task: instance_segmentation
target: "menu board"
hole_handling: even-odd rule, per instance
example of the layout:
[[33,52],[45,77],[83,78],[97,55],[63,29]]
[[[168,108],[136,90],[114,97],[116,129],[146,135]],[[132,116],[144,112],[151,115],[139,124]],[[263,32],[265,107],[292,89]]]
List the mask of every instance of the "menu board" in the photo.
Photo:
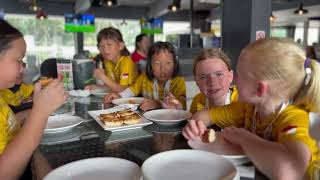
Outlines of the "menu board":
[[72,64],[71,60],[61,59],[57,59],[57,69],[58,79],[60,79],[64,86],[65,90],[72,90],[74,88],[73,79],[73,75]]

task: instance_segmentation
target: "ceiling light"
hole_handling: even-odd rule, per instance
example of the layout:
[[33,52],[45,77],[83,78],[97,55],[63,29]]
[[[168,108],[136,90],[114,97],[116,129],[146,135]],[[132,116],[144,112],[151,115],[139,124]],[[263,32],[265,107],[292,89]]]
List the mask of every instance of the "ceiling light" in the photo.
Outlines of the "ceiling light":
[[99,4],[103,4],[103,6],[108,7],[110,7],[118,5],[118,4],[117,0],[104,0]]
[[272,15],[274,14],[272,12],[269,18],[271,22],[275,21],[276,17],[277,16]]
[[298,9],[294,11],[294,14],[302,15],[308,13],[308,10],[303,8],[303,4],[301,1]]
[[36,19],[38,19],[42,20],[47,19],[47,15],[43,10],[39,10],[38,12],[37,10]]
[[29,6],[29,10],[36,12],[42,9],[40,8],[42,7],[37,6],[36,0],[33,0],[31,5]]
[[170,11],[175,12],[180,9],[181,4],[181,0],[174,0],[172,4],[168,6],[168,8]]

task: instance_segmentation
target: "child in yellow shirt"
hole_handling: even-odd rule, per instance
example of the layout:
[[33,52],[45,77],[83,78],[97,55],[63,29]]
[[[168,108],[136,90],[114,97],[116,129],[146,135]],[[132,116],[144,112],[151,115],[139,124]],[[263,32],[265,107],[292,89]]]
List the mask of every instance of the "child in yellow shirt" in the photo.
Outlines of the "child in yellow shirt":
[[211,48],[213,49],[203,49],[195,59],[193,65],[193,72],[197,86],[198,86],[201,92],[194,97],[192,103],[190,107],[190,112],[195,113],[203,109],[209,109],[210,107],[214,107],[226,105],[237,101],[238,97],[237,91],[235,86],[230,86],[233,80],[233,70],[231,69],[230,60],[226,54],[222,50]]
[[148,110],[158,108],[163,108],[186,109],[186,89],[185,82],[184,78],[178,75],[179,70],[179,66],[178,61],[175,54],[173,46],[167,42],[155,42],[149,50],[148,55],[146,74],[141,74],[133,85],[123,91],[119,93],[111,93],[105,97],[105,102],[110,103],[114,99],[122,97],[142,96],[146,98],[140,106],[142,110]]
[[183,135],[188,139],[193,139],[198,136],[202,136],[208,125],[215,124],[224,129],[221,133],[219,137],[234,145],[239,146],[259,170],[271,179],[301,179],[306,175],[311,175],[312,169],[312,165],[319,157],[319,150],[315,141],[309,136],[309,122],[308,113],[311,111],[319,112],[320,98],[320,89],[319,76],[320,68],[317,62],[306,57],[305,52],[296,44],[291,40],[278,38],[271,38],[259,40],[247,46],[241,53],[238,61],[236,83],[238,90],[240,102],[231,104],[227,106],[212,108],[209,110],[202,111],[194,115],[192,120],[187,124],[183,130]]
[[[133,84],[138,75],[137,71],[136,66],[132,60],[129,52],[125,46],[121,32],[119,30],[112,27],[108,27],[110,28],[105,28],[101,30],[98,34],[97,38],[98,46],[99,51],[103,59],[103,65],[104,69],[100,69],[98,68],[94,70],[94,77],[98,80],[102,82],[105,86],[110,87],[112,91],[116,92],[120,92],[125,89],[130,85]],[[94,89],[99,88],[99,85],[88,85],[85,89]]]
[[[20,176],[28,163],[29,159],[39,143],[49,115],[57,109],[67,98],[62,84],[57,80],[55,80],[42,90],[40,84],[36,83],[34,88],[33,107],[28,117],[24,122],[23,127],[3,98],[0,95],[0,179],[19,179]],[[22,71],[22,60],[25,54],[26,48],[26,44],[20,31],[9,24],[4,20],[0,20],[0,89],[4,89],[9,88],[15,85],[17,78]]]

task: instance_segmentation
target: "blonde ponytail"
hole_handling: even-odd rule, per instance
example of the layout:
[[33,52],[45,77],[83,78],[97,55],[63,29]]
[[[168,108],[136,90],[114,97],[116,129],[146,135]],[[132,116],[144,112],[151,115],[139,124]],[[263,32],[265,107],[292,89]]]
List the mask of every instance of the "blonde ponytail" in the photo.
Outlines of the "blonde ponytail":
[[[305,108],[309,111],[316,112],[320,112],[320,66],[318,62],[314,60],[311,60],[310,66],[311,70],[311,78],[307,85],[306,86],[305,82],[303,83],[301,88],[298,92],[295,98],[293,103],[296,104],[302,104],[307,107]],[[306,76],[305,80],[306,82],[307,74]]]

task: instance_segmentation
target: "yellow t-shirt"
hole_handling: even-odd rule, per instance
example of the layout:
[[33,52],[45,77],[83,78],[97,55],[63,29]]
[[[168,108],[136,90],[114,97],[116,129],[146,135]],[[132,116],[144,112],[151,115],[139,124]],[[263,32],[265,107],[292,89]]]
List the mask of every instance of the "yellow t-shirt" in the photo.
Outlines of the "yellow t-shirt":
[[[206,97],[203,93],[199,93],[193,98],[192,103],[190,107],[190,111],[191,113],[195,113],[204,109],[205,107],[206,101]],[[230,93],[231,93],[230,97],[230,101],[231,103],[239,101],[238,100],[238,94],[237,90],[235,86],[231,86],[230,89]],[[209,105],[209,109],[210,108],[213,106]]]
[[106,76],[110,78],[121,85],[122,86],[128,86],[134,83],[138,75],[137,71],[136,66],[132,60],[130,56],[121,56],[115,65],[111,60],[104,60],[105,72]]
[[[316,141],[312,139],[309,135],[309,114],[303,106],[289,105],[283,111],[282,110],[278,116],[274,115],[259,121],[257,119],[255,134],[259,135],[260,137],[264,137],[265,131],[270,123],[272,122],[272,128],[270,140],[282,143],[286,141],[298,141],[304,143],[309,149],[312,155],[312,159],[309,163],[308,170],[308,175],[310,171],[310,164],[315,160],[319,158],[319,150],[317,146]],[[254,106],[237,102],[225,106],[213,108],[210,109],[210,115],[212,122],[222,128],[229,126],[232,126],[244,128],[248,130],[252,130],[253,122]]]
[[10,91],[12,90],[6,89],[0,90],[0,94],[4,100],[8,105],[15,106],[20,106],[26,100],[30,98],[33,92],[33,85],[30,85],[22,83],[20,86],[18,91],[14,92]]
[[3,152],[7,144],[9,144],[12,139],[13,139],[20,129],[21,127],[20,123],[16,118],[14,114],[10,108],[1,96],[0,97],[0,154]]
[[[129,87],[132,92],[137,96],[141,95],[141,96],[149,98],[154,98],[154,82],[151,80],[149,80],[146,74],[142,74],[137,78],[136,82]],[[176,76],[175,78],[171,79],[170,84],[169,91],[180,101],[184,108],[185,110],[186,108],[186,87],[184,78],[180,76]],[[158,88],[159,100],[163,100],[164,94],[164,87],[158,86]]]

